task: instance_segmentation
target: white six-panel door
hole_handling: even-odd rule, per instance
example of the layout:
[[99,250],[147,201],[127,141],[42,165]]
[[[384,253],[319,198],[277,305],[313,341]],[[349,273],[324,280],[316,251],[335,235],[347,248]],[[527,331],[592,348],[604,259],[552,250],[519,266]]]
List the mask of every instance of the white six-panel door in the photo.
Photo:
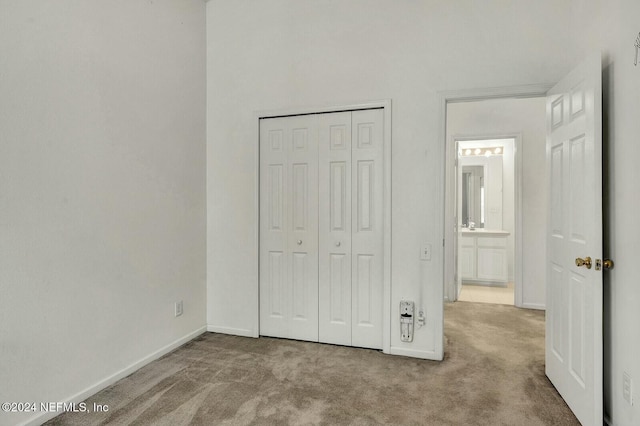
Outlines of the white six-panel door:
[[[603,377],[602,308],[603,304],[602,275],[598,261],[602,260],[602,151],[601,128],[601,55],[594,55],[569,74],[550,91],[547,97],[547,163],[549,180],[550,208],[548,222],[547,269],[546,352],[546,374],[583,425],[603,425]],[[588,257],[593,261],[589,269],[575,260]]]
[[264,335],[374,348],[382,348],[383,282],[383,109],[307,115],[260,120],[260,334]]
[[261,158],[260,183],[260,326],[262,335],[314,341],[318,341],[318,161],[317,120],[313,115],[262,120],[260,131],[260,152]]

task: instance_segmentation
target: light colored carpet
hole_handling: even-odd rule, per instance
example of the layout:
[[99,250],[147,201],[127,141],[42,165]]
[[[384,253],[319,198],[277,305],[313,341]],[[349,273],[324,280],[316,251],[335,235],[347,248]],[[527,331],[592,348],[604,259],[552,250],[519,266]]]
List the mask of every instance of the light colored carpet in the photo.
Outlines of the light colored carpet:
[[388,355],[371,350],[269,338],[254,339],[209,333],[199,337],[90,398],[86,403],[108,404],[109,413],[67,413],[49,421],[50,425],[187,425],[288,425],[318,424],[343,425],[405,424],[410,425],[575,425],[579,424],[544,374],[544,313],[500,305],[459,302],[446,305],[446,355],[443,363]]
[[458,298],[459,301],[485,303],[514,305],[514,283],[508,283],[505,287],[481,285],[476,285],[465,283],[463,283],[461,291]]

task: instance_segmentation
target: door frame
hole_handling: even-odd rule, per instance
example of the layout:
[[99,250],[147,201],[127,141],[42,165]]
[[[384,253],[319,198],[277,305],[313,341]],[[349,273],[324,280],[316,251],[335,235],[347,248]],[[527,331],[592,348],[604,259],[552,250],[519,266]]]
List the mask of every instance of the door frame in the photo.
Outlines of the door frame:
[[[256,223],[254,239],[254,249],[258,252],[256,270],[260,271],[260,237],[260,134],[260,120],[268,118],[364,110],[371,109],[383,109],[383,254],[383,344],[382,349],[384,353],[390,353],[391,321],[391,223],[392,201],[391,172],[391,142],[392,136],[391,125],[391,99],[325,106],[299,107],[254,111],[254,170],[255,174],[254,189],[254,215]],[[254,327],[255,333],[252,337],[259,337],[260,333],[260,274],[257,274],[255,285],[256,291],[256,296],[252,302],[256,313]]]
[[[447,246],[447,235],[452,231],[447,226],[451,223],[451,219],[447,220],[448,209],[446,195],[450,179],[447,179],[447,147],[448,143],[446,135],[447,103],[476,101],[506,98],[521,98],[544,97],[554,84],[545,83],[540,84],[496,87],[438,91],[437,96],[437,107],[439,120],[438,137],[439,142],[438,147],[440,151],[438,154],[442,161],[443,166],[441,170],[440,183],[442,190],[439,201],[442,207],[440,221],[443,234],[444,255],[442,261],[443,295],[447,292],[448,281],[453,279],[453,275],[449,276],[448,263],[453,263],[453,258],[450,252],[453,248],[450,240]],[[444,308],[439,319],[442,326],[435,332],[442,332],[437,338],[436,352],[442,354],[444,350]],[[443,303],[447,302],[443,296]]]
[[[506,139],[514,141],[514,234],[514,302],[514,306],[523,308],[522,295],[522,285],[523,281],[522,272],[522,162],[522,134],[518,132],[508,133],[470,134],[452,134],[447,142],[446,153],[446,177],[449,181],[447,187],[450,191],[445,191],[446,212],[445,221],[449,221],[449,226],[445,225],[446,229],[452,229],[451,224],[455,225],[451,213],[455,216],[457,209],[457,198],[449,185],[454,184],[453,173],[455,174],[456,144],[460,142],[481,140]],[[455,261],[456,257],[455,250],[460,248],[454,243],[452,233],[448,231],[445,235],[445,246],[451,249],[445,253],[445,300],[452,302],[457,300],[455,276],[457,266]]]

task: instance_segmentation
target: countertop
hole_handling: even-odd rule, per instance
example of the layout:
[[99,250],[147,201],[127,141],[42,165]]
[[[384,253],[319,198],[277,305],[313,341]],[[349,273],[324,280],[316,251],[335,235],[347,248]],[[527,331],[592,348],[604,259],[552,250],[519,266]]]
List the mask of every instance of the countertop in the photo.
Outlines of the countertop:
[[481,228],[475,228],[475,230],[471,230],[468,228],[462,228],[461,232],[463,236],[472,236],[476,235],[481,236],[506,236],[510,235],[510,232],[502,230],[496,230]]

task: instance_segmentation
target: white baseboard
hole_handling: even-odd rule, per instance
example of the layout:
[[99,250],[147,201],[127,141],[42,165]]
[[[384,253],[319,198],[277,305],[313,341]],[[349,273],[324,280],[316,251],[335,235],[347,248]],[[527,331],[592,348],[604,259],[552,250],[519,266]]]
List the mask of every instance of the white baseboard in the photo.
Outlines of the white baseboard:
[[522,308],[531,309],[542,310],[546,310],[546,308],[544,304],[528,303],[522,303]]
[[411,349],[400,347],[393,347],[393,345],[390,349],[389,354],[394,355],[398,355],[416,358],[431,360],[441,361],[441,358],[437,356],[436,351],[426,351]]
[[[129,375],[148,364],[206,332],[206,328],[204,326],[182,337],[139,360],[112,375],[65,399],[60,402],[67,403],[79,403],[123,378]],[[48,413],[42,413],[35,416],[20,424],[24,426],[39,425],[63,413],[59,412],[50,412]]]
[[224,334],[235,335],[244,337],[248,337],[257,338],[259,337],[258,333],[252,330],[221,326],[209,325],[207,327],[207,331],[212,332]]

